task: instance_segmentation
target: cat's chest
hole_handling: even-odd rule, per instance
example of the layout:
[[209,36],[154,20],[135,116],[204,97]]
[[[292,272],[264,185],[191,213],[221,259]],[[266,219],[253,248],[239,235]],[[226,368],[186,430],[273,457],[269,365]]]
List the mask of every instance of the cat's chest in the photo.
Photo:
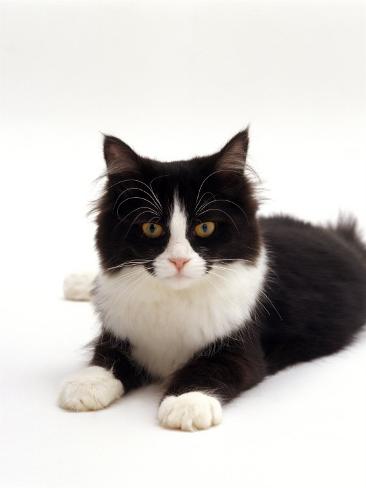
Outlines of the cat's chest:
[[[104,327],[120,338],[129,340],[133,357],[153,375],[164,377],[175,371],[191,358],[195,353],[217,339],[226,336],[244,325],[256,300],[261,280],[255,279],[248,286],[248,270],[243,267],[243,274],[231,273],[224,284],[221,279],[217,284],[208,280],[189,290],[170,290],[157,283],[154,278],[141,276],[141,285],[130,286],[129,281],[114,276],[100,275],[94,301],[102,319]],[[257,273],[251,273],[251,277],[255,278]],[[141,275],[146,272],[141,269]]]

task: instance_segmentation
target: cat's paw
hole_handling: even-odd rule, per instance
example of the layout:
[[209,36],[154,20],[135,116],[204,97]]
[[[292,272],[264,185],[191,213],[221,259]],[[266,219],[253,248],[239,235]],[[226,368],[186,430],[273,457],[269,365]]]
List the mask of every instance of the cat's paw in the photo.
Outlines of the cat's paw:
[[180,429],[186,431],[200,430],[209,428],[220,423],[222,419],[222,410],[220,402],[213,396],[197,391],[195,392],[190,392],[177,396],[168,396],[162,402],[159,409],[158,416],[160,424],[164,427],[174,429]]
[[67,410],[78,411],[86,411],[103,409],[122,396],[124,391],[122,383],[114,377],[113,373],[102,367],[96,366],[90,366],[80,371],[66,380],[59,395],[58,402],[59,406]]
[[83,273],[73,273],[67,276],[64,280],[64,297],[66,300],[77,301],[88,301],[91,299],[91,295],[95,279],[96,278],[95,273],[85,272]]

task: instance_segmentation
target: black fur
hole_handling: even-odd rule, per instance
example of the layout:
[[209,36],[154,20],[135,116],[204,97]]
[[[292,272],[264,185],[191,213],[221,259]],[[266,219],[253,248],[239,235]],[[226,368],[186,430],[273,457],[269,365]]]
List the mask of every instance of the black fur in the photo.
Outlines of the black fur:
[[[214,191],[216,199],[220,199],[218,210],[205,213],[205,220],[214,219],[218,224],[216,233],[210,240],[210,247],[207,251],[207,242],[195,237],[191,231],[190,241],[193,248],[204,258],[235,258],[253,260],[258,255],[259,235],[256,217],[257,203],[253,196],[253,189],[250,181],[242,176],[247,143],[247,132],[237,134],[218,154],[207,157],[195,158],[189,161],[162,163],[138,156],[127,146],[123,143],[122,149],[116,146],[116,139],[106,136],[104,154],[111,152],[107,148],[113,147],[113,159],[107,159],[108,169],[108,179],[105,192],[98,206],[97,230],[96,241],[102,264],[105,269],[111,268],[131,259],[153,259],[164,250],[169,239],[169,229],[161,239],[153,240],[144,237],[141,231],[141,223],[154,217],[148,211],[139,216],[137,208],[144,205],[146,196],[133,188],[139,185],[141,189],[148,188],[136,183],[136,179],[151,187],[158,196],[164,211],[160,220],[161,224],[167,224],[173,204],[174,191],[178,192],[179,199],[183,202],[188,214],[192,216],[191,229],[202,220],[195,216],[194,209],[198,192],[204,179],[211,174],[200,194],[207,194],[201,202],[205,203],[210,197],[210,192]],[[241,158],[234,162],[238,166],[232,166],[230,159]],[[230,215],[229,219],[225,213]]]
[[346,346],[366,321],[366,260],[359,251],[361,243],[354,233],[351,240],[345,239],[342,230],[344,226],[333,228],[322,228],[287,217],[273,217],[261,220],[262,233],[270,254],[270,265],[273,272],[273,282],[268,282],[266,292],[277,312],[272,309],[269,315],[264,315],[261,320],[262,342],[267,364],[267,372],[272,373],[297,362],[306,361],[335,352]]
[[93,342],[93,356],[91,364],[103,367],[109,370],[113,369],[114,375],[118,378],[123,378],[123,383],[125,392],[151,382],[153,378],[149,373],[131,358],[131,347],[128,341],[124,340],[120,340],[116,338],[107,331],[103,331],[99,337]]
[[166,395],[177,395],[194,390],[202,391],[215,394],[224,403],[234,398],[243,391],[248,389],[261,381],[266,376],[266,363],[260,341],[258,324],[247,324],[247,328],[224,340],[220,340],[196,354],[188,363],[175,373],[171,379]]
[[[105,140],[104,153],[108,167],[108,178],[105,192],[98,205],[96,242],[104,270],[111,273],[118,272],[117,266],[130,260],[153,258],[162,252],[169,240],[169,231],[156,241],[144,238],[141,232],[141,223],[149,219],[149,212],[138,216],[137,207],[142,206],[141,193],[133,189],[136,178],[151,187],[158,196],[164,209],[161,219],[163,225],[169,219],[175,190],[190,216],[191,230],[199,220],[195,216],[194,207],[201,183],[206,178],[203,203],[213,194],[221,202],[206,217],[218,223],[217,230],[209,241],[202,241],[192,234],[188,236],[192,246],[209,264],[211,259],[243,259],[253,262],[257,259],[261,243],[265,245],[268,252],[269,269],[263,295],[252,315],[251,323],[234,335],[207,346],[171,377],[166,394],[178,394],[192,390],[214,391],[223,401],[228,401],[260,381],[266,376],[293,364],[334,353],[349,344],[366,321],[366,248],[358,236],[355,221],[343,219],[334,227],[319,227],[285,216],[257,219],[257,203],[251,182],[243,173],[248,142],[247,131],[234,137],[221,151],[211,156],[170,163],[161,163],[139,156],[128,146],[117,139],[107,136]],[[114,375],[123,382],[126,391],[153,380],[150,374],[133,361],[129,342],[118,340],[104,330],[96,342],[92,364],[113,368]]]

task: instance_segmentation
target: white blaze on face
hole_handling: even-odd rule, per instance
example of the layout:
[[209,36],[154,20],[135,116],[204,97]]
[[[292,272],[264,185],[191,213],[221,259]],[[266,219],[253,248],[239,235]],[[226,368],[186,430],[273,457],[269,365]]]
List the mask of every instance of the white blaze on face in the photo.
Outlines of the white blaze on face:
[[[169,286],[176,288],[185,288],[191,285],[195,279],[202,277],[205,273],[205,262],[192,247],[187,237],[187,216],[184,209],[175,195],[171,219],[169,224],[170,238],[167,247],[154,261],[154,266],[156,277],[164,281]],[[180,264],[178,269],[174,262]]]
[[186,236],[187,230],[187,218],[186,214],[184,210],[181,206],[177,198],[175,196],[174,201],[174,205],[169,227],[170,227],[170,239],[168,243],[167,250],[170,258],[190,259],[192,256],[192,252],[193,250]]

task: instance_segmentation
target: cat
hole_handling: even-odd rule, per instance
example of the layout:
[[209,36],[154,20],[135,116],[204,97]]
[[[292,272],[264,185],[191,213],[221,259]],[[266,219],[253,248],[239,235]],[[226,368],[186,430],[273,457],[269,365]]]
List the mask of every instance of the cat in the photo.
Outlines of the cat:
[[355,220],[342,218],[335,226],[321,227],[283,215],[264,218],[257,217],[258,203],[255,186],[247,171],[246,158],[249,140],[248,129],[236,134],[218,153],[185,161],[164,163],[139,156],[129,145],[114,137],[105,135],[104,152],[107,168],[105,191],[96,206],[97,218],[96,244],[100,257],[101,271],[96,280],[92,298],[101,323],[101,332],[92,345],[92,357],[89,366],[65,381],[59,397],[59,406],[76,411],[96,410],[106,407],[129,391],[155,381],[163,381],[166,390],[158,409],[158,420],[163,427],[188,431],[204,429],[221,423],[223,405],[270,375],[291,365],[334,353],[348,345],[366,321],[366,248],[359,237]]

